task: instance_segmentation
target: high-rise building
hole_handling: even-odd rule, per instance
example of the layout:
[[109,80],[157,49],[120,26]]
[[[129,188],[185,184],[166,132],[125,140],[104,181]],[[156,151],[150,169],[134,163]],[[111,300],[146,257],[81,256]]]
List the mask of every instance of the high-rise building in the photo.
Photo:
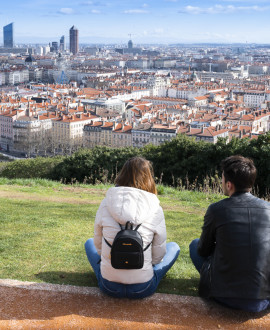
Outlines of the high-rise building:
[[79,41],[78,39],[79,31],[74,25],[70,28],[69,33],[70,31],[70,51],[74,56],[79,50]]
[[52,52],[58,52],[58,42],[52,42],[52,46],[51,49],[52,47]]
[[133,44],[132,40],[129,40],[128,43],[128,48],[131,49],[133,48]]
[[13,38],[13,23],[11,23],[3,27],[3,33],[4,47],[7,48],[12,48],[14,47]]
[[62,52],[66,50],[65,40],[65,36],[63,35],[60,39],[59,50],[62,51]]

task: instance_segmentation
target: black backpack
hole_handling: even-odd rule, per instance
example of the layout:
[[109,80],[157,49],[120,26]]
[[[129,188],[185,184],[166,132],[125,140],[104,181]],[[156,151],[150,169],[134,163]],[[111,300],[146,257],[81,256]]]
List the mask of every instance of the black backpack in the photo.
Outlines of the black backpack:
[[132,223],[128,221],[124,228],[119,224],[121,229],[115,237],[112,245],[104,238],[105,241],[110,248],[111,246],[111,264],[113,268],[118,269],[141,269],[144,264],[144,252],[151,244],[147,245],[147,247],[143,249],[143,241],[141,236],[139,232],[137,231],[141,224],[137,225],[134,230]]

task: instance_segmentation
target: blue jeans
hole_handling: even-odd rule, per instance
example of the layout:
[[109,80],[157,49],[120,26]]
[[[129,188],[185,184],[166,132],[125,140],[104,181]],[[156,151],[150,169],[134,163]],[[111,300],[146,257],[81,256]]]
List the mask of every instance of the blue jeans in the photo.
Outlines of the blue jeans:
[[[262,311],[266,309],[270,306],[270,300],[250,299],[235,298],[219,297],[213,297],[216,301],[228,307],[230,307],[235,309],[239,309],[251,312],[258,312]],[[199,274],[203,264],[210,257],[203,257],[199,255],[197,251],[199,240],[198,238],[192,241],[189,246],[191,259]]]
[[135,299],[142,298],[152,295],[156,290],[159,283],[164,276],[167,272],[173,265],[177,258],[180,252],[180,248],[177,244],[173,242],[167,243],[166,247],[167,251],[161,263],[153,266],[154,276],[150,281],[144,283],[130,284],[125,284],[109,281],[105,279],[101,276],[100,265],[100,261],[101,257],[98,254],[93,241],[93,238],[91,238],[86,241],[85,246],[86,254],[89,261],[94,271],[98,281],[98,285],[101,290],[105,293],[111,296],[119,298],[123,298],[123,297]]

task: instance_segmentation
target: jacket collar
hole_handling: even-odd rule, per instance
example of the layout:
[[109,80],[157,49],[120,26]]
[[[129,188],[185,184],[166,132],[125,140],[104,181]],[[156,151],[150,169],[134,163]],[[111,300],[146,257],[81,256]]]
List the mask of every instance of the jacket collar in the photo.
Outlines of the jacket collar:
[[250,192],[244,191],[238,191],[236,192],[230,196],[230,198],[235,197],[241,196],[241,195],[245,196],[249,196],[252,194]]

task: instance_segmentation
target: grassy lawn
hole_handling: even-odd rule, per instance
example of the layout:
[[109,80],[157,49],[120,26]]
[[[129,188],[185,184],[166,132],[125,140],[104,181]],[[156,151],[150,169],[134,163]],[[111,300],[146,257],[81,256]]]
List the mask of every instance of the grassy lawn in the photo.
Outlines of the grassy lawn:
[[[96,186],[84,185],[66,186],[59,183],[42,180],[10,180],[0,178],[0,210],[1,214],[0,229],[0,278],[6,278],[30,281],[87,286],[97,286],[97,282],[85,255],[84,248],[84,242],[93,235],[93,229],[95,213],[109,186],[102,185]],[[185,295],[197,295],[197,289],[199,276],[193,266],[189,257],[188,247],[191,240],[199,236],[205,211],[209,204],[222,198],[222,196],[185,191],[178,191],[172,188],[160,187],[159,199],[164,210],[166,220],[168,241],[176,241],[181,249],[180,255],[176,263],[159,285],[158,292]]]

